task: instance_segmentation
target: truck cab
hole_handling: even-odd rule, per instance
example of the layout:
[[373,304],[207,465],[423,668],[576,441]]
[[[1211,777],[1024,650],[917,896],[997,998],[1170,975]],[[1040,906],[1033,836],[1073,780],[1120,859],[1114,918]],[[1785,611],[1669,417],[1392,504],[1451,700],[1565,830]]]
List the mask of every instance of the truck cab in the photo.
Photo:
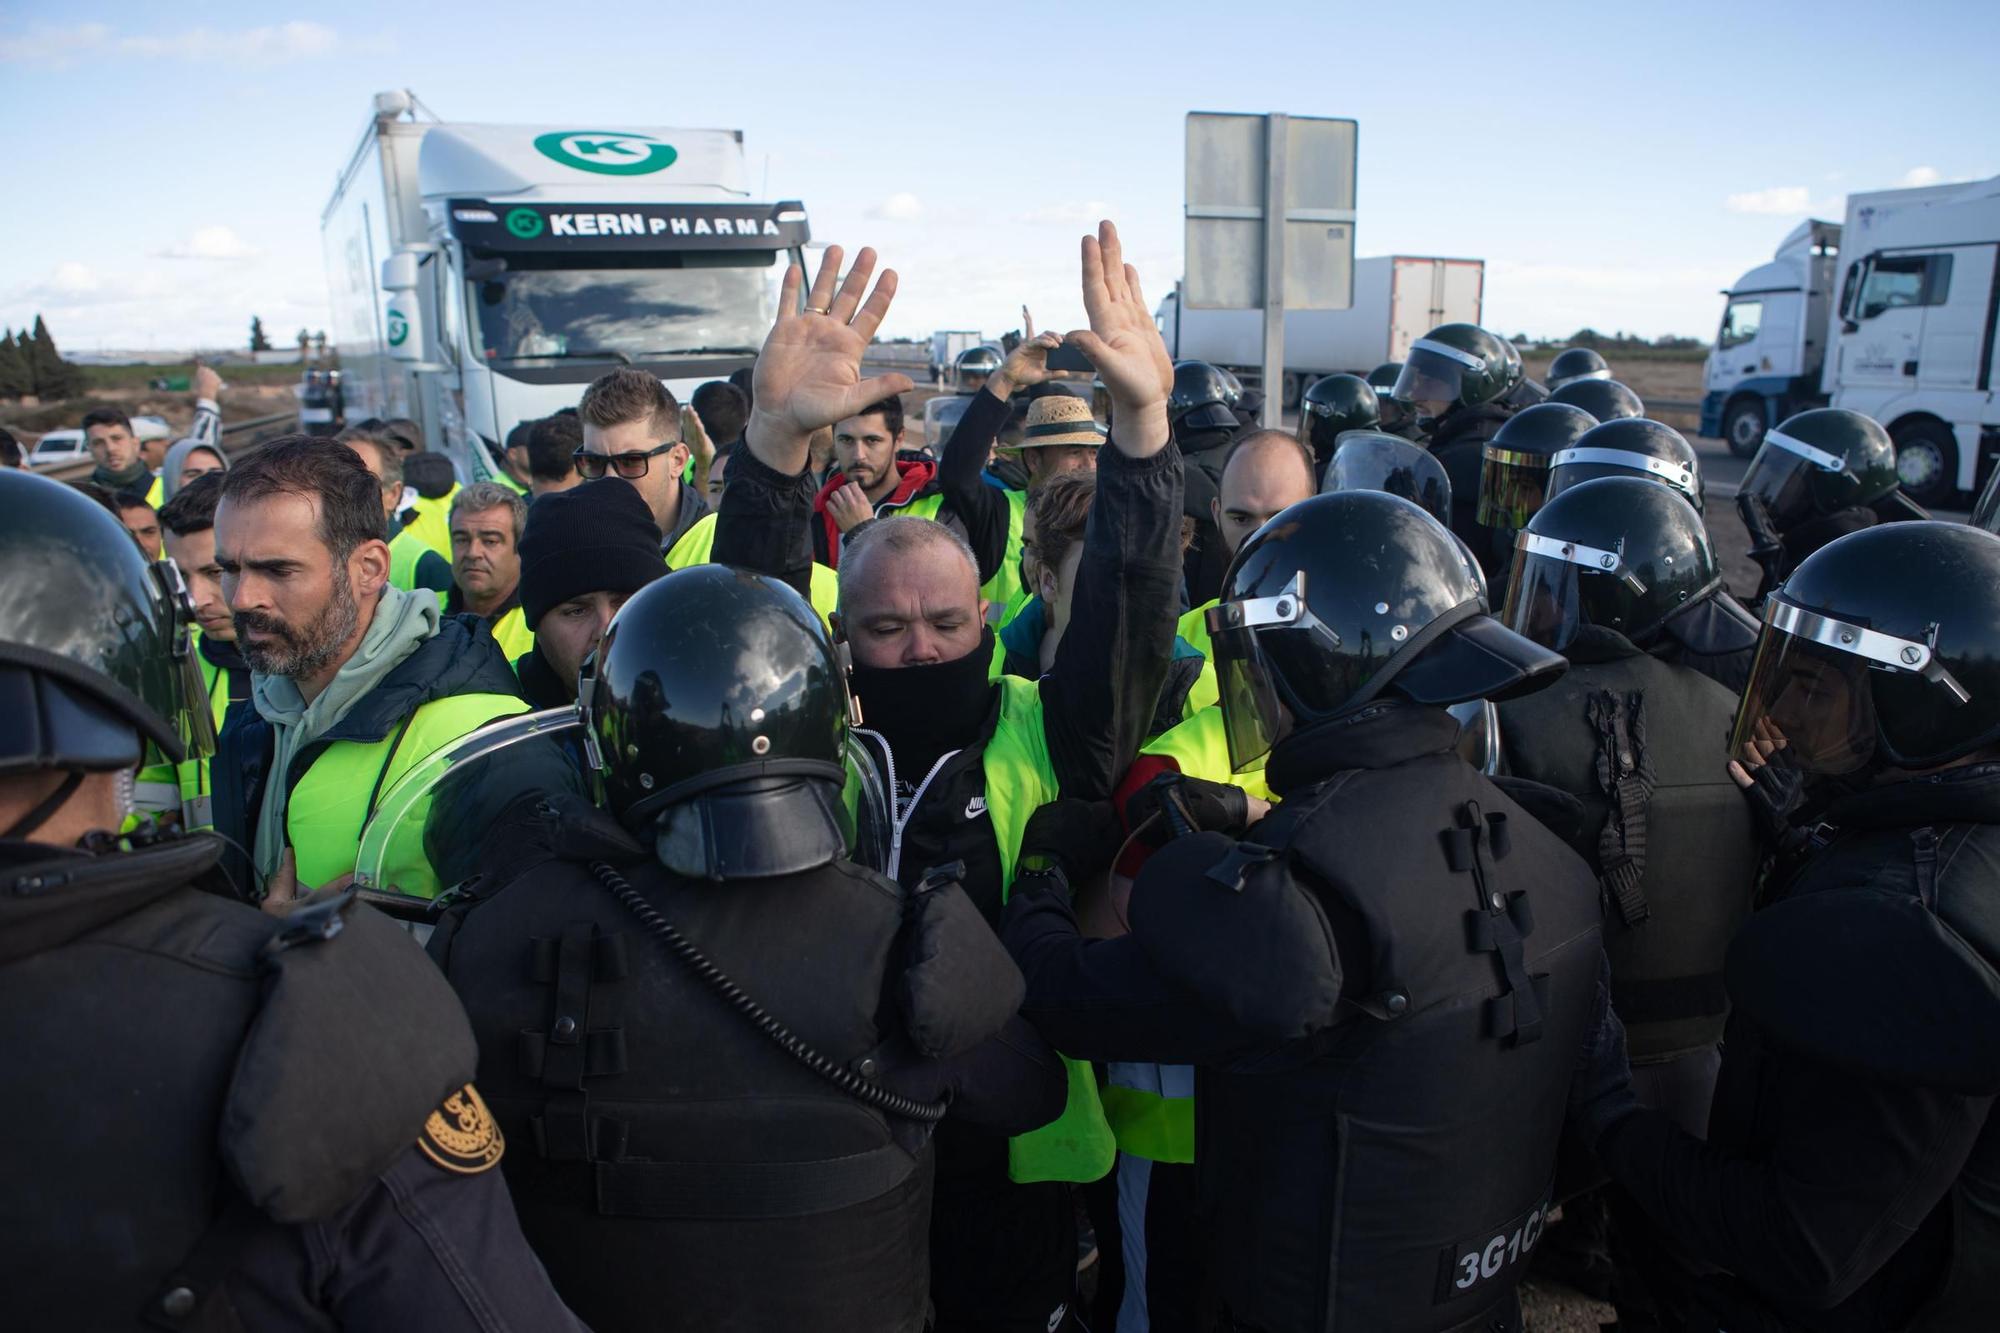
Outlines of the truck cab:
[[1828,309],[1842,229],[1839,224],[1810,219],[1792,231],[1778,247],[1771,261],[1750,270],[1723,293],[1726,302],[1713,349],[1705,364],[1700,434],[1724,439],[1738,456],[1754,456],[1766,430],[1791,414],[1820,404]]

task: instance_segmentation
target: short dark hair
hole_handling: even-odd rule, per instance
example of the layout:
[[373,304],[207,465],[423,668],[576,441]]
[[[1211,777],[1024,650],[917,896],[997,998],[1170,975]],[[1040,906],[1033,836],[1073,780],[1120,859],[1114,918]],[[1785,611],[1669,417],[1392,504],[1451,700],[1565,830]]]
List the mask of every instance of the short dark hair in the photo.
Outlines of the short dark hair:
[[122,490],[114,493],[114,501],[119,512],[136,508],[145,508],[152,512],[153,507],[144,492],[133,490]]
[[554,483],[568,479],[575,470],[573,454],[582,446],[582,428],[580,418],[573,412],[559,413],[534,422],[527,441],[528,469],[531,479]]
[[223,474],[222,501],[253,502],[281,495],[294,495],[318,502],[318,537],[338,561],[344,559],[366,541],[380,540],[383,526],[381,490],[376,478],[349,447],[321,437],[296,434],[277,437],[259,447]]
[[73,487],[101,506],[115,518],[120,517],[120,511],[116,500],[111,492],[101,485],[87,481],[73,483]]
[[181,486],[159,511],[160,520],[174,536],[184,537],[213,528],[215,510],[221,497],[224,477],[219,471],[199,475]]
[[536,419],[524,419],[519,422],[507,433],[502,446],[502,453],[508,453],[517,448],[527,449],[529,438],[536,423]]
[[1096,472],[1076,469],[1051,478],[1035,491],[1028,502],[1035,519],[1035,552],[1042,565],[1053,573],[1057,572],[1070,549],[1083,541],[1096,489]]
[[743,394],[746,412],[754,408],[754,364],[749,367],[744,367],[732,372],[728,377],[728,381]]
[[130,434],[133,430],[131,420],[124,411],[111,407],[99,407],[88,412],[82,417],[81,428],[86,432],[93,426],[105,426],[116,425],[122,427]]
[[11,432],[0,427],[0,466],[11,468],[20,468],[22,461],[22,453],[18,442]]
[[602,376],[589,385],[578,404],[582,422],[604,429],[634,422],[646,422],[661,442],[679,439],[679,405],[671,392],[655,374],[635,368],[621,367]]
[[893,395],[861,409],[855,416],[879,415],[883,417],[887,431],[893,437],[903,432],[905,425],[905,416],[900,397]]
[[732,442],[743,436],[749,413],[749,403],[743,392],[728,382],[718,380],[702,384],[691,394],[691,403],[710,440],[718,446]]

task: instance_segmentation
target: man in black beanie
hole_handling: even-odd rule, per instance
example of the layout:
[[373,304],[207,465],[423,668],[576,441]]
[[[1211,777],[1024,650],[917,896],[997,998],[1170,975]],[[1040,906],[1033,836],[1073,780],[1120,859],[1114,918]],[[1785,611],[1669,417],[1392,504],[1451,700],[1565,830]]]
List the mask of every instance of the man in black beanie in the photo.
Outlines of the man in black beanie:
[[578,670],[584,658],[596,647],[615,612],[631,594],[668,572],[661,558],[661,534],[644,500],[632,485],[609,477],[541,496],[530,508],[520,546],[519,594],[524,615],[535,634],[535,646],[513,664],[524,695],[536,709],[562,706],[575,700]]

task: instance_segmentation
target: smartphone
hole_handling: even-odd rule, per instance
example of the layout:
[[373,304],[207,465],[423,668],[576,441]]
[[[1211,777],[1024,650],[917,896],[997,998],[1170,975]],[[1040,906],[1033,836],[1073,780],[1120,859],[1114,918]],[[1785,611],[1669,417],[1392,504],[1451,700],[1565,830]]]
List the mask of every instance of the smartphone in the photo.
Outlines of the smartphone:
[[1064,343],[1049,351],[1046,362],[1048,369],[1052,371],[1073,371],[1094,373],[1095,368],[1081,350],[1069,344]]

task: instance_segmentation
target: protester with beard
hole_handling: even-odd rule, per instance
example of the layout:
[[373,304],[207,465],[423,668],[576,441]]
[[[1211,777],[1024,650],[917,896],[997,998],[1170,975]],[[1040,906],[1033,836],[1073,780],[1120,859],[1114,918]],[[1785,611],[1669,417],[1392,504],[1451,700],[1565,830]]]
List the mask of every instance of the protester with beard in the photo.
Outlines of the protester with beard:
[[[1038,681],[988,679],[994,640],[984,625],[976,558],[957,534],[941,524],[901,517],[875,521],[849,539],[841,582],[840,632],[852,654],[863,741],[894,804],[895,831],[888,875],[913,889],[931,868],[963,862],[963,888],[991,925],[997,918],[1030,813],[1060,793],[1107,797],[1147,730],[1168,662],[1178,570],[1181,458],[1169,445],[1166,405],[1173,369],[1112,225],[1083,241],[1083,299],[1092,326],[1067,338],[1089,358],[1114,400],[1111,446],[1102,450],[1070,617],[1052,669]],[[1073,1184],[1105,1175],[1114,1149],[1091,1072],[1072,1063],[1068,1106],[1054,1125],[1014,1139],[946,1123],[939,1133],[937,1195],[931,1233],[932,1291],[940,1333],[972,1329],[1045,1333],[1063,1327],[1075,1295]],[[863,304],[876,256],[864,248],[836,292],[843,252],[832,246],[800,315],[797,270],[787,277],[780,316],[760,355],[746,450],[733,461],[713,558],[782,577],[803,593],[811,565],[811,484],[805,476],[809,435],[910,386],[900,374],[860,381],[861,358],[896,289],[890,272]]]
[[[215,826],[234,843],[235,878],[272,903],[340,879],[353,871],[360,831],[382,792],[412,765],[441,746],[489,721],[526,710],[507,661],[477,617],[442,615],[434,592],[393,587],[388,544],[382,540],[381,488],[353,449],[330,448],[323,439],[291,435],[268,443],[227,472],[214,522],[216,558],[241,651],[251,667],[253,712],[231,728],[214,765]],[[417,863],[401,867],[403,891],[430,897],[448,877],[448,867]],[[469,810],[454,842],[436,851],[453,864],[483,833],[485,825]]]

